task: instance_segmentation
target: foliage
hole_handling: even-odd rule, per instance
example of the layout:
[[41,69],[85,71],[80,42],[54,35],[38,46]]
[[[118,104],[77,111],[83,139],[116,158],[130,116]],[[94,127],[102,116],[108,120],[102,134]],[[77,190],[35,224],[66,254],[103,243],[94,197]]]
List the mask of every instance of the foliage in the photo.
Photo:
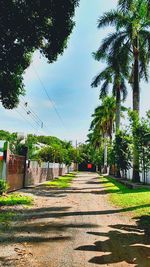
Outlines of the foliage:
[[59,138],[52,136],[38,136],[36,137],[38,142],[46,145],[53,145],[57,144],[58,145],[62,145],[63,141],[62,142]]
[[[98,29],[108,26],[114,27],[114,32],[108,35],[102,42],[98,49],[94,54],[94,58],[99,61],[105,61],[107,64],[106,68],[99,74],[95,78],[91,86],[97,87],[100,83],[101,86],[100,95],[102,97],[108,94],[109,85],[111,84],[114,91],[118,88],[116,95],[116,105],[117,103],[116,112],[116,128],[119,129],[120,121],[120,105],[121,81],[128,80],[132,87],[133,91],[133,110],[137,113],[133,115],[133,117],[137,116],[134,120],[134,124],[132,128],[133,132],[133,179],[138,182],[140,181],[139,171],[140,169],[139,163],[141,159],[141,154],[140,142],[141,144],[139,130],[142,134],[148,134],[144,125],[140,125],[139,118],[140,94],[140,84],[141,78],[148,82],[148,67],[150,59],[150,36],[149,32],[150,22],[150,4],[149,0],[119,0],[118,3],[117,9],[106,12],[98,19]],[[142,160],[146,165],[145,159],[150,158],[147,153]],[[123,89],[125,89],[124,82]],[[142,146],[142,152],[143,150],[143,144]],[[147,151],[149,149],[147,145]]]
[[6,212],[4,211],[0,213],[0,231],[4,232],[9,227],[11,222],[15,217],[15,213],[13,212],[8,212],[8,211]]
[[0,59],[1,63],[0,68],[0,99],[4,107],[11,109],[17,106],[20,94],[24,94],[23,75],[25,70],[30,64],[33,52],[38,49],[48,60],[50,63],[56,60],[59,54],[62,54],[67,45],[68,37],[72,31],[74,24],[73,19],[75,8],[78,4],[78,0],[63,0],[59,1],[51,0],[30,0],[32,1],[25,0],[21,1],[17,0],[11,0],[9,1],[1,0],[0,19],[0,30],[1,34],[0,43]]
[[11,133],[7,131],[1,130],[0,131],[0,140],[4,140],[9,142],[9,147],[10,151],[14,154],[17,154],[22,155],[25,145],[21,142],[24,140],[24,137],[20,136],[19,137],[17,133]]
[[17,194],[9,194],[5,196],[0,196],[0,206],[7,206],[22,205],[28,205],[32,204],[33,200],[33,198],[29,196],[25,196]]
[[52,142],[51,145],[48,145],[39,150],[38,156],[42,161],[49,162],[64,163],[68,166],[70,166],[72,162],[78,162],[79,158],[77,149],[74,148],[70,142],[65,142],[60,140],[58,144],[58,140],[56,139],[57,142]]
[[[133,0],[131,1],[127,1],[131,3],[126,6],[122,6],[122,1],[119,1],[118,8],[117,10],[113,10],[105,13],[99,19],[98,24],[98,28],[109,26],[114,26],[116,30],[115,32],[109,35],[103,41],[101,45],[97,51],[95,55],[95,59],[103,59],[107,55],[112,55],[121,58],[120,64],[123,66],[130,66],[132,69],[132,75],[139,75],[136,73],[134,73],[132,64],[135,56],[139,56],[139,68],[140,78],[145,78],[146,82],[148,78],[148,68],[147,70],[150,55],[149,53],[150,35],[148,29],[150,25],[149,14],[148,1]],[[130,82],[135,82],[135,77],[131,77]],[[138,39],[138,43],[136,43],[137,37]]]
[[91,162],[95,164],[95,165],[99,167],[99,169],[101,169],[104,163],[104,147],[101,145],[100,147],[93,151],[93,157]]
[[137,148],[137,150],[140,166],[140,171],[143,172],[144,184],[146,181],[146,174],[147,172],[150,168],[150,122],[149,117],[147,112],[147,118],[145,119],[143,118],[140,120],[135,112],[129,111],[131,126],[133,134],[133,141],[134,141]]
[[90,130],[93,130],[97,135],[97,132],[101,133],[102,137],[108,136],[111,140],[112,139],[112,135],[114,128],[115,115],[116,107],[115,99],[112,97],[108,97],[107,95],[102,101],[101,105],[96,108],[94,114],[92,115],[93,119],[91,123]]
[[[111,56],[106,55],[105,58],[107,64],[106,68],[99,73],[93,80],[92,84],[90,85],[93,87],[97,87],[101,84],[100,91],[100,99],[105,97],[108,96],[110,87],[112,93],[115,98],[116,102],[116,129],[117,131],[120,127],[121,107],[121,101],[126,99],[127,94],[127,90],[125,81],[128,77],[128,70],[127,66],[120,64],[121,58],[116,57],[115,55]],[[95,59],[96,57],[96,52],[94,55]]]
[[27,147],[28,151],[28,157],[29,159],[40,160],[47,162],[47,161],[52,162],[64,163],[69,166],[73,162],[78,162],[79,160],[79,154],[78,150],[73,147],[71,142],[69,141],[63,141],[56,137],[52,136],[38,136],[30,134],[28,134],[25,140],[20,137],[19,138],[17,133],[9,133],[8,131],[0,130],[0,140],[5,140],[9,141],[11,153],[22,155]]
[[114,162],[117,167],[117,176],[120,170],[121,170],[124,176],[126,177],[126,173],[131,167],[131,159],[132,161],[131,148],[132,140],[130,135],[125,131],[120,131],[122,130],[118,131],[115,137],[114,144],[113,143],[114,157]]
[[0,179],[0,195],[3,195],[1,194],[6,193],[9,187],[6,181],[2,179]]

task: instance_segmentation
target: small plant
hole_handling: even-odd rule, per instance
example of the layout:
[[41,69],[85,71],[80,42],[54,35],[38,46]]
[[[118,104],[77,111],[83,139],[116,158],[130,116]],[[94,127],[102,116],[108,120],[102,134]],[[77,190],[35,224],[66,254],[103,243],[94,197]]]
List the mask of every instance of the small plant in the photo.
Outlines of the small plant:
[[28,205],[32,204],[33,200],[33,198],[29,196],[25,196],[17,194],[9,194],[11,195],[4,196],[0,196],[0,206],[7,206],[22,205]]
[[6,193],[9,187],[6,181],[2,179],[0,179],[0,195],[3,195],[1,194]]

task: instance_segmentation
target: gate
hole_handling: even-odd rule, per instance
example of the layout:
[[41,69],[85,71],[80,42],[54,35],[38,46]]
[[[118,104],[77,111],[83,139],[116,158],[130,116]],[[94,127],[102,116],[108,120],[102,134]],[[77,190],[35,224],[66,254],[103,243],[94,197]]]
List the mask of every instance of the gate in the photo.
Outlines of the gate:
[[9,190],[7,191],[14,191],[23,188],[24,184],[25,172],[25,167],[26,157],[24,156],[14,155],[10,155],[8,156],[7,167],[7,181],[9,186]]
[[83,162],[79,164],[78,167],[78,171],[95,172],[96,172],[96,166],[90,163],[84,162]]

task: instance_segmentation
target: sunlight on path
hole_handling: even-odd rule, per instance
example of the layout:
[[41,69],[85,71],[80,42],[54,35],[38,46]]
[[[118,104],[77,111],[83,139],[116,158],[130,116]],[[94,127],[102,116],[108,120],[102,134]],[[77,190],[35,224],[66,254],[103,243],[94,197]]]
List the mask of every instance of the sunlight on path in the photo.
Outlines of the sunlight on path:
[[[104,183],[98,179],[98,174],[92,173],[79,173],[77,177],[73,180],[71,187],[67,189],[52,190],[47,188],[38,190],[31,191],[35,198],[35,205],[30,209],[23,212],[18,223],[13,225],[9,236],[5,233],[1,234],[1,245],[0,266],[27,266],[27,265],[39,267],[43,266],[50,267],[84,267],[105,266],[124,267],[128,266],[145,267],[150,267],[150,243],[142,230],[138,228],[124,210],[111,207],[107,200],[108,193],[104,189]],[[14,249],[19,247],[19,251]],[[5,242],[5,247],[3,241]]]

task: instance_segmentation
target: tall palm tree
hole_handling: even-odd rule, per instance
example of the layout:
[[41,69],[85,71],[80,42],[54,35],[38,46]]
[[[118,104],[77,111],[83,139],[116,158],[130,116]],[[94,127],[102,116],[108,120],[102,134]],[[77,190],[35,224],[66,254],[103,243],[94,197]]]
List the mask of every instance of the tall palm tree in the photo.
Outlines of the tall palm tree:
[[99,149],[99,147],[100,147],[102,143],[102,138],[103,140],[101,132],[99,131],[98,127],[93,130],[95,131],[90,132],[87,136],[88,138],[86,142],[91,144],[92,146],[95,150]]
[[107,97],[102,100],[102,104],[96,108],[94,114],[92,115],[93,119],[91,123],[90,130],[94,131],[94,135],[98,136],[98,132],[103,138],[104,144],[104,172],[107,172],[107,146],[108,140],[112,141],[112,135],[114,127],[115,116],[116,112],[116,103],[114,98],[112,97]]
[[[107,26],[115,26],[116,31],[103,40],[102,44],[96,53],[95,58],[99,60],[104,58],[105,54],[118,56],[122,58],[120,64],[126,65],[130,65],[132,68],[132,76],[130,80],[132,84],[133,92],[133,109],[139,116],[140,96],[140,79],[144,77],[147,82],[148,80],[148,65],[150,58],[150,34],[149,29],[150,23],[149,0],[120,0],[118,5],[118,9],[113,11],[107,12],[101,17],[99,18],[98,25],[98,29]],[[136,182],[140,180],[139,171],[139,163],[138,150],[136,146],[134,146],[133,173],[133,178]]]
[[112,87],[111,88],[112,92],[115,97],[116,101],[116,131],[118,131],[120,127],[121,107],[121,101],[126,99],[127,94],[127,90],[125,82],[125,78],[126,80],[128,76],[128,69],[126,68],[122,69],[120,64],[118,60],[118,59],[111,57],[106,57],[107,59],[107,67],[95,77],[91,85],[93,87],[97,87],[100,85],[101,85],[100,90],[100,98],[106,97],[108,95],[108,91],[111,84]]

